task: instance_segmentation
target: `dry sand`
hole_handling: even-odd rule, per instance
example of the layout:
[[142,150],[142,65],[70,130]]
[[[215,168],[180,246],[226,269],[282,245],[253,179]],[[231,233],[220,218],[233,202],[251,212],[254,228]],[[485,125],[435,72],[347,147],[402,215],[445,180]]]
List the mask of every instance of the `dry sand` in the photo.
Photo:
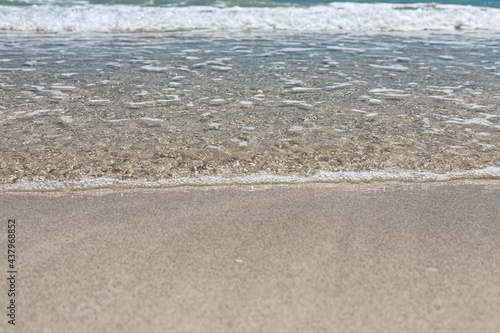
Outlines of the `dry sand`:
[[[3,219],[16,218],[19,259],[16,328],[10,327],[3,313],[0,331],[37,332],[274,332],[497,332],[500,324],[500,184],[497,180],[471,184],[459,183],[407,185],[392,184],[279,186],[268,187],[189,188],[170,190],[111,192],[87,192],[60,194],[1,194],[0,205]],[[6,279],[1,278],[2,312],[8,304]],[[6,245],[2,245],[2,270],[6,276]],[[2,223],[2,244],[6,244],[6,223]]]

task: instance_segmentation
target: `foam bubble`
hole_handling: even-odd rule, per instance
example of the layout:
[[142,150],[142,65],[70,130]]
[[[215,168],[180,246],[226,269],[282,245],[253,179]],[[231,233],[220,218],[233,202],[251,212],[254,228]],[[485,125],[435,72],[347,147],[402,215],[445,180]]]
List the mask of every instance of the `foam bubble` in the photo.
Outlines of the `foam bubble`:
[[142,117],[138,119],[142,120],[156,122],[162,122],[165,120],[161,119],[148,117]]
[[70,116],[62,116],[58,118],[67,123],[70,123],[74,121],[74,119]]
[[[500,30],[500,9],[453,5],[435,5],[417,4],[411,5],[412,10],[401,10],[400,6],[387,4],[333,3],[328,5],[320,5],[305,7],[232,7],[222,8],[203,6],[171,7],[152,7],[125,5],[75,5],[61,6],[45,5],[25,7],[0,6],[0,29],[22,31],[116,31],[120,32],[141,31],[160,31],[204,29],[211,30],[261,30],[330,31],[380,31],[467,30]],[[340,46],[331,46],[330,51],[363,52],[363,49],[351,49]],[[289,47],[282,50],[286,52],[301,52],[307,50]],[[150,66],[146,66],[145,70],[157,70]]]
[[302,87],[293,87],[290,92],[295,93],[303,93],[316,91],[321,89],[320,88]]
[[370,64],[371,67],[375,68],[391,70],[398,71],[407,71],[408,69],[409,68],[401,65],[392,65],[386,66],[380,65]]
[[322,89],[326,90],[335,90],[347,87],[353,85],[350,83],[338,83],[338,84],[331,86],[327,86]]

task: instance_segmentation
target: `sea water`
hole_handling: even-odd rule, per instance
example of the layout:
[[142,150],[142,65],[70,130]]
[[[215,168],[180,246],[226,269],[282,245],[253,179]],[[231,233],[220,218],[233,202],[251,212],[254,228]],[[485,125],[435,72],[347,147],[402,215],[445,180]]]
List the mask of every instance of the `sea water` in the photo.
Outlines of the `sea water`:
[[2,137],[0,144],[0,185],[2,189],[74,188],[117,185],[152,186],[278,182],[383,180],[441,180],[463,178],[500,178],[500,8],[498,1],[440,1],[436,3],[414,3],[402,0],[395,3],[342,2],[196,1],[4,1],[0,2],[0,122]]

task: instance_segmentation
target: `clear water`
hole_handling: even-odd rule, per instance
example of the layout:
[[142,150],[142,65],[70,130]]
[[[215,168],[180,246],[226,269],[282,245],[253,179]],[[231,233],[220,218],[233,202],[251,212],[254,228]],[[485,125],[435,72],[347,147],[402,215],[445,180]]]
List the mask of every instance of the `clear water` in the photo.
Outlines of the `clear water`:
[[137,186],[243,182],[340,181],[384,179],[414,180],[500,177],[500,35],[500,12],[491,1],[464,3],[469,6],[338,3],[305,7],[263,2],[199,3],[206,7],[190,7],[196,3],[147,2],[53,2],[37,6],[35,1],[21,2],[2,1],[0,11],[0,127],[4,138],[0,144],[0,189],[29,188],[49,188],[127,184]]

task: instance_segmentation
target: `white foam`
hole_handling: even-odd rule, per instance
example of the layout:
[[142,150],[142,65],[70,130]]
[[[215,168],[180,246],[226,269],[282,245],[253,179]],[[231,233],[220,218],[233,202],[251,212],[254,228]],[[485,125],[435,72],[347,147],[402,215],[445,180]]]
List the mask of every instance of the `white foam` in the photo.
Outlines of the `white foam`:
[[376,93],[375,95],[379,97],[383,97],[385,99],[393,99],[397,100],[404,99],[405,97],[412,96],[409,94],[401,94],[383,93]]
[[164,71],[174,68],[169,66],[163,67],[158,67],[150,65],[145,65],[140,67],[142,68],[142,69],[150,71]]
[[285,84],[289,86],[294,86],[303,84],[303,81],[299,79],[290,79],[282,78],[284,79],[279,79],[285,81]]
[[289,129],[289,131],[299,131],[303,130],[303,127],[298,125],[293,125],[295,126],[291,126]]
[[[0,191],[25,190],[61,190],[70,187],[74,189],[85,189],[115,186],[154,188],[159,187],[169,187],[187,185],[242,185],[265,184],[327,182],[336,183],[345,182],[388,181],[394,180],[403,181],[446,181],[465,178],[472,179],[490,178],[495,179],[500,179],[500,167],[485,167],[487,168],[462,171],[458,171],[441,174],[431,172],[411,171],[376,171],[354,172],[330,172],[320,171],[311,176],[283,176],[263,173],[241,176],[226,177],[222,176],[203,176],[195,178],[189,178],[185,177],[159,180],[155,181],[123,180],[108,178],[99,178],[95,179],[85,178],[78,180],[33,182],[21,181],[11,184],[0,184]],[[206,148],[222,150],[215,146],[206,146]]]
[[[348,3],[332,3],[328,5],[318,5],[306,7],[229,7],[223,8],[203,6],[169,7],[155,7],[124,5],[79,5],[57,6],[47,5],[19,7],[15,6],[0,6],[0,30],[33,31],[115,31],[119,32],[142,31],[160,31],[204,29],[211,30],[254,30],[345,31],[364,31],[379,32],[384,31],[463,30],[500,30],[500,9],[469,6],[413,4],[404,6],[416,10],[402,10],[401,5]],[[332,50],[352,52],[363,52],[334,46]],[[292,52],[295,48],[284,48],[288,52]]]
[[379,88],[375,89],[371,89],[370,92],[375,93],[396,93],[400,92],[402,93],[405,91],[395,89],[383,88]]
[[52,86],[51,87],[51,88],[55,88],[59,89],[68,90],[76,89],[76,87],[74,86],[64,86],[58,85],[54,85]]
[[314,50],[313,48],[295,48],[287,47],[289,48],[284,48],[279,51],[286,52],[302,52]]
[[486,126],[500,128],[500,125],[496,125],[493,123],[483,118],[471,118],[465,119],[457,118],[453,118],[453,120],[446,121],[446,123],[451,123],[463,125],[468,125],[472,124]]
[[166,95],[164,96],[170,98],[167,100],[157,100],[160,101],[179,101],[181,100],[178,95]]
[[248,142],[243,140],[243,141],[236,139],[231,139],[230,141],[234,142],[241,146],[248,146]]
[[350,83],[339,83],[333,86],[327,86],[322,89],[326,90],[335,90],[347,87],[353,85]]
[[293,87],[290,91],[290,92],[295,93],[303,93],[316,91],[321,89],[320,88],[302,87]]
[[[29,68],[23,67],[21,68],[0,68],[0,71],[35,71],[35,69],[33,68]],[[0,27],[1,25],[1,20],[0,22]],[[1,27],[0,29],[1,31]]]
[[138,119],[142,120],[156,122],[162,122],[165,120],[161,119],[148,117],[142,117]]
[[495,118],[496,117],[500,117],[500,115],[493,114],[483,113],[479,113],[485,117],[485,119]]
[[382,102],[382,101],[378,99],[370,98],[369,100],[368,98],[368,103],[371,104],[381,104]]
[[145,101],[141,102],[129,102],[128,104],[131,106],[139,106],[153,104],[156,102],[154,101]]
[[70,123],[74,121],[74,119],[70,116],[62,116],[58,118],[65,122]]
[[365,49],[357,48],[352,48],[340,46],[327,46],[327,49],[337,51],[349,52],[353,52],[362,53],[366,51]]
[[214,65],[209,67],[214,70],[223,72],[228,71],[232,69],[232,67],[224,66],[220,66]]
[[210,101],[210,104],[213,105],[221,105],[225,103],[225,99],[214,99]]
[[225,67],[226,64],[223,63],[223,61],[232,59],[230,58],[222,58],[214,61],[213,60],[195,64],[191,67],[195,68],[199,68],[204,67],[208,65],[214,65],[211,67],[222,66],[220,67]]
[[369,66],[373,67],[374,68],[385,69],[390,70],[401,71],[405,71],[409,68],[401,65],[391,65],[387,66],[371,64]]

